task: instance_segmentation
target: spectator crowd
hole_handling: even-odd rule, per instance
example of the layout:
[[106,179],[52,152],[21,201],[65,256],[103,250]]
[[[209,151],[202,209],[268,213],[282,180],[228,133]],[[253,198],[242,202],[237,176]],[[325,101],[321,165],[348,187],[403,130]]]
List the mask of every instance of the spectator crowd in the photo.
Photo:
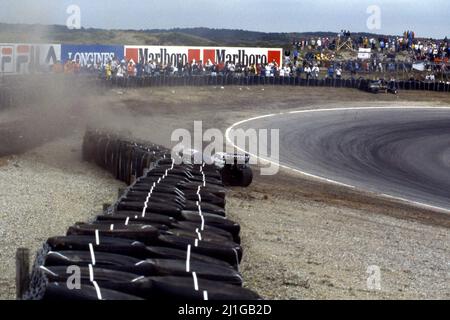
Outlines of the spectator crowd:
[[374,51],[390,53],[410,52],[413,56],[414,60],[429,60],[427,61],[444,60],[448,61],[450,54],[450,49],[447,37],[443,40],[423,39],[416,39],[414,31],[405,31],[403,37],[385,37],[381,36],[377,37],[370,37],[364,36],[352,37],[350,31],[341,31],[335,38],[331,39],[328,37],[312,37],[293,41],[293,59],[298,58],[300,51],[314,51],[322,52],[326,50],[332,51],[336,51],[341,44],[348,43],[354,51],[360,48],[369,48]]
[[[352,74],[363,72],[390,72],[419,70],[428,72],[427,78],[434,78],[435,73],[448,74],[449,68],[450,48],[448,38],[442,40],[426,39],[418,39],[413,31],[405,31],[402,37],[382,36],[374,37],[360,36],[352,36],[351,31],[342,30],[335,38],[323,37],[311,37],[293,41],[291,50],[286,50],[285,56],[288,62],[295,65],[299,62],[312,68],[317,65],[322,68],[327,67],[330,63]],[[370,50],[370,58],[362,59],[358,57],[338,58],[339,51],[349,49],[355,52],[361,48]],[[416,64],[423,63],[424,71]]]
[[[135,62],[114,58],[104,62],[89,61],[86,65],[81,66],[79,61],[67,61],[63,64],[58,63],[53,66],[53,71],[57,73],[71,73],[75,74],[84,72],[97,73],[105,79],[118,78],[164,76],[226,75],[241,76],[257,75],[268,77],[303,77],[307,79],[316,79],[323,76],[330,78],[341,78],[344,72],[354,77],[361,73],[410,71],[414,71],[414,65],[418,63],[424,63],[424,70],[427,74],[422,77],[427,80],[434,79],[436,73],[448,74],[448,64],[450,53],[449,40],[417,39],[413,31],[405,31],[403,37],[373,37],[353,36],[349,31],[343,30],[334,37],[313,37],[293,41],[291,49],[285,50],[283,62],[279,65],[274,60],[264,64],[243,65],[230,61],[223,63],[215,63],[210,60],[205,62],[194,60],[187,64],[164,65],[151,61],[145,62],[141,61]],[[363,59],[352,56],[345,58],[340,57],[339,51],[344,45],[354,53],[360,48],[371,49],[370,59]],[[397,59],[401,55],[403,59]]]

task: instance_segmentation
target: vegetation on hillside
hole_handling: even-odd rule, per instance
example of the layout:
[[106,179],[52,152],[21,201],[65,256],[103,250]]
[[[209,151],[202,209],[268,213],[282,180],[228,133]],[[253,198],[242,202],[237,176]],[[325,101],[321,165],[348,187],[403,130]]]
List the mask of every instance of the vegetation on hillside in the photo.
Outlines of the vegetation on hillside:
[[[158,29],[148,30],[111,30],[88,28],[89,29],[69,30],[66,26],[50,25],[5,24],[0,22],[0,42],[6,42],[65,43],[88,44],[86,43],[109,44],[152,45],[180,45],[203,46],[239,46],[278,47],[289,48],[293,40],[308,37],[332,37],[336,36],[336,32],[272,33],[268,33],[242,30],[199,28],[178,28],[167,30]],[[369,34],[355,34],[362,35],[374,36]]]

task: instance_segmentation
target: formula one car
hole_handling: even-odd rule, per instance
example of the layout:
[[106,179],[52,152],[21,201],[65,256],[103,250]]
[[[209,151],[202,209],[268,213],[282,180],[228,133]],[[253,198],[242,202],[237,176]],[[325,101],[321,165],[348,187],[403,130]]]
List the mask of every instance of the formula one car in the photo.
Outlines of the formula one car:
[[382,80],[376,80],[369,82],[367,90],[372,93],[376,94],[380,92],[396,94],[398,93],[397,87],[395,81],[390,81],[388,84],[386,81]]
[[[249,166],[250,156],[247,154],[236,154],[222,152],[218,152],[210,157],[208,163],[214,164],[221,176],[223,185],[247,187],[252,183],[253,177],[253,173],[251,167]],[[195,157],[200,151],[193,149],[183,150],[184,157],[183,159],[184,163],[194,163]]]
[[220,173],[222,177],[222,180],[225,185],[247,187],[252,183],[253,177],[253,173],[251,167],[249,166],[250,156],[246,154],[217,153],[212,157],[215,164],[219,169]]

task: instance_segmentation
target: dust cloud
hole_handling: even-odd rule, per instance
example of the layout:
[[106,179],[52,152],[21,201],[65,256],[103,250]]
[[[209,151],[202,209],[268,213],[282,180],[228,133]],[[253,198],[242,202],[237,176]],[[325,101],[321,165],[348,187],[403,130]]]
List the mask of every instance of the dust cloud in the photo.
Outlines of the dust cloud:
[[1,85],[10,89],[13,97],[12,105],[7,108],[0,106],[0,156],[20,153],[58,138],[76,135],[80,140],[81,146],[81,138],[86,129],[99,129],[112,132],[126,136],[131,136],[130,129],[134,127],[133,118],[126,110],[117,111],[110,107],[107,100],[103,99],[109,90],[101,86],[95,76],[75,75],[30,75],[4,79]]

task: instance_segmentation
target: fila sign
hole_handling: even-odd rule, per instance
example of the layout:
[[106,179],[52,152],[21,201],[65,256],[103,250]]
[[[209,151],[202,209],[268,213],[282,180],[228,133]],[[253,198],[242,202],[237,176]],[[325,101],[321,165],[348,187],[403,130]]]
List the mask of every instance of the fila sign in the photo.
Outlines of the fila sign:
[[0,73],[9,74],[20,74],[38,72],[47,72],[51,66],[61,59],[61,45],[57,44],[0,44]]

